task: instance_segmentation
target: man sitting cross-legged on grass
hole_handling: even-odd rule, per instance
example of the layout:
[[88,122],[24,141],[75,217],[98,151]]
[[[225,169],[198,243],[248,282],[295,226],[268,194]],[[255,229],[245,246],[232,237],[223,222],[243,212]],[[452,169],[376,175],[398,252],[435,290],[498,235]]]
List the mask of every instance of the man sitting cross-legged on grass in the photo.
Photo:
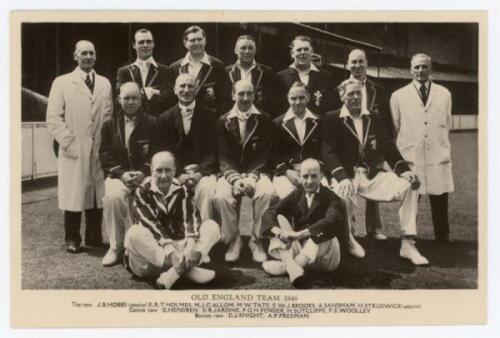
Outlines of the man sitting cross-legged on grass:
[[132,226],[128,231],[125,238],[125,249],[124,261],[128,270],[138,277],[157,278],[156,283],[161,288],[170,289],[181,276],[200,284],[207,283],[215,277],[215,271],[197,267],[200,263],[206,261],[210,250],[220,239],[220,232],[218,224],[212,220],[200,221],[199,212],[195,209],[193,200],[194,192],[181,185],[174,179],[175,171],[175,158],[170,152],[159,152],[153,156],[151,166],[152,177],[145,179],[144,183],[136,190],[134,202],[134,208],[140,223]]
[[307,159],[301,163],[300,170],[301,185],[287,196],[273,205],[263,215],[263,235],[273,233],[268,250],[270,255],[278,260],[267,261],[263,263],[264,271],[272,275],[280,275],[288,273],[291,282],[294,287],[301,288],[307,287],[308,282],[303,268],[307,268],[324,271],[334,271],[340,263],[340,250],[337,236],[346,236],[344,228],[345,217],[341,200],[328,188],[320,184],[322,177],[319,161],[313,159]]

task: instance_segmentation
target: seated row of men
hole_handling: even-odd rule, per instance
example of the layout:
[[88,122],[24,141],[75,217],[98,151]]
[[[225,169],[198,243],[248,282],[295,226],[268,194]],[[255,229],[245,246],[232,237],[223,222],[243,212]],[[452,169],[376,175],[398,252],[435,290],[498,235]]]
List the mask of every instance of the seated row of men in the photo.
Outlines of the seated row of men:
[[[108,119],[112,109],[112,96],[109,81],[94,72],[95,50],[91,41],[80,41],[76,44],[74,56],[79,66],[72,72],[58,77],[52,84],[47,113],[47,126],[61,146],[58,152],[59,208],[64,210],[66,251],[73,253],[80,252],[81,237],[79,233],[81,213],[85,209],[86,226],[85,245],[97,246],[102,243],[100,227],[103,210],[111,247],[101,262],[106,266],[119,262],[124,249],[125,230],[138,218],[130,214],[129,199],[135,189],[150,180],[148,163],[154,154],[168,151],[175,156],[176,184],[192,194],[189,204],[199,225],[210,220],[220,228],[220,237],[227,245],[226,262],[238,261],[243,243],[238,228],[240,204],[244,195],[252,200],[253,229],[249,244],[254,261],[264,262],[264,268],[271,273],[281,264],[267,263],[268,254],[262,246],[265,212],[273,209],[272,200],[286,201],[304,183],[299,169],[302,162],[308,158],[321,162],[321,183],[341,197],[346,211],[339,244],[356,257],[362,257],[366,254],[352,234],[354,218],[352,210],[358,196],[377,201],[403,200],[399,214],[402,239],[400,255],[417,265],[428,264],[415,247],[418,194],[431,194],[431,205],[437,240],[446,240],[448,236],[447,204],[448,192],[453,190],[448,135],[452,99],[445,88],[430,81],[431,59],[423,54],[417,54],[410,60],[414,81],[392,95],[390,111],[383,87],[366,78],[366,55],[360,50],[351,51],[348,62],[352,77],[338,85],[339,94],[331,95],[334,82],[311,63],[312,48],[310,39],[302,36],[292,41],[291,52],[294,63],[279,75],[285,92],[267,91],[264,79],[273,74],[255,62],[255,43],[251,37],[243,36],[236,42],[237,63],[226,70],[234,89],[221,91],[217,84],[223,77],[211,78],[219,72],[216,59],[205,54],[205,34],[198,26],[186,29],[184,40],[188,55],[169,67],[158,67],[152,58],[153,40],[150,32],[141,30],[136,33],[134,45],[139,59],[135,63],[118,71],[119,106],[112,118]],[[367,230],[377,239],[384,239],[376,205],[367,202]],[[162,77],[161,83],[170,83],[177,102],[164,112],[164,85],[153,85]],[[151,197],[167,215],[172,205],[160,206],[169,198],[158,189]],[[315,210],[316,193],[306,196],[299,210]],[[232,92],[233,106],[216,105],[218,94]],[[157,213],[150,229],[171,225],[162,213]],[[171,230],[152,234],[158,243],[162,237],[169,243]],[[273,118],[261,107],[266,100],[271,103]],[[291,227],[306,236],[305,226],[299,229],[295,219]],[[393,171],[380,170],[385,160]],[[325,231],[314,233],[309,229],[312,240]],[[199,239],[199,228],[193,227],[194,234]],[[329,104],[340,97],[338,106]],[[396,133],[398,147],[393,143]]]
[[[158,246],[147,250],[147,245],[134,237],[124,241],[124,233],[131,223],[128,198],[136,186],[135,209],[140,223],[131,231],[142,239],[145,235],[145,228],[151,232],[144,241],[152,245],[154,238],[160,247],[168,245],[165,255],[169,257],[175,251],[188,260],[186,270],[209,260],[208,250],[220,237],[228,247],[225,258],[228,263],[239,260],[242,244],[239,228],[239,206],[244,195],[250,197],[253,204],[253,227],[249,245],[254,261],[263,263],[264,270],[273,274],[289,271],[290,277],[303,274],[301,268],[316,261],[318,247],[313,246],[340,234],[341,243],[355,256],[362,257],[366,254],[352,234],[352,207],[354,194],[378,201],[403,200],[400,212],[402,239],[400,255],[418,266],[428,263],[415,246],[418,178],[409,168],[376,116],[369,118],[370,125],[363,129],[368,143],[360,153],[358,137],[352,137],[349,125],[344,123],[344,117],[361,117],[361,82],[353,79],[344,81],[339,87],[344,104],[341,110],[328,113],[324,120],[306,109],[309,97],[304,85],[299,82],[292,85],[288,94],[290,106],[288,111],[274,120],[254,106],[254,87],[247,79],[236,82],[234,89],[234,106],[230,111],[218,118],[198,107],[195,98],[195,79],[189,74],[180,74],[174,87],[180,103],[161,115],[158,121],[141,111],[140,88],[132,81],[121,86],[119,100],[124,114],[117,114],[103,125],[100,155],[104,170],[109,177],[105,180],[104,217],[110,240],[110,248],[103,260],[103,266],[113,265],[119,260],[126,244],[130,268],[138,276],[149,276],[150,269],[158,268]],[[346,217],[339,201],[330,207],[329,203],[317,210],[316,204],[329,185],[343,199],[348,211]],[[282,263],[269,262],[262,246],[263,235],[268,225],[277,238],[271,241],[268,253],[273,257],[281,259]],[[145,165],[151,154],[160,154],[169,167],[159,166],[154,155],[151,169],[153,180],[144,182]],[[333,270],[338,264],[338,253],[322,252],[318,265],[325,264]],[[165,287],[180,276],[184,270],[176,267],[158,280]],[[275,227],[278,214],[292,215],[293,228]],[[301,251],[297,245],[290,251],[290,241],[311,238]],[[377,171],[382,158],[386,159],[394,172]],[[321,177],[320,162],[321,158],[327,171],[332,173],[331,182]],[[338,250],[338,243],[330,240],[324,249]],[[180,168],[175,184],[170,184],[176,168]],[[300,191],[306,205],[296,205]],[[292,251],[298,255],[294,263],[288,261]],[[217,234],[201,231],[206,228],[217,229]],[[275,194],[281,200],[270,206]],[[201,249],[194,257],[192,252],[195,246]],[[157,185],[164,181],[167,187],[163,190]],[[183,243],[172,252],[178,239]],[[190,241],[197,236],[202,244]],[[179,259],[169,258],[170,266]],[[176,197],[176,191],[187,196]],[[202,240],[202,233],[208,237]],[[148,192],[143,194],[146,185]]]

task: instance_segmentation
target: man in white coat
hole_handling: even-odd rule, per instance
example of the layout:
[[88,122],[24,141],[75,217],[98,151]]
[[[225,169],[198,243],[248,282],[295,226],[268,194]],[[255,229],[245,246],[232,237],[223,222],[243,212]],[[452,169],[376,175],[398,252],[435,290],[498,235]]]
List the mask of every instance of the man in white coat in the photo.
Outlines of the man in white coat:
[[58,153],[58,208],[64,211],[65,240],[67,252],[76,253],[81,251],[80,245],[82,240],[80,233],[81,212],[85,211],[86,228],[85,233],[85,246],[98,247],[102,245],[101,223],[102,219],[102,200],[104,193],[104,176],[99,158],[99,148],[101,140],[101,128],[104,121],[111,116],[112,108],[112,100],[111,85],[107,79],[97,74],[93,68],[96,58],[94,45],[89,41],[81,40],[75,44],[74,59],[78,65],[72,72],[58,77],[54,81],[49,95],[46,120],[48,129],[54,138],[60,145]]
[[432,70],[431,59],[427,54],[415,54],[411,60],[411,70],[414,80],[409,84],[393,93],[390,102],[391,110],[397,136],[397,145],[403,157],[410,162],[410,166],[420,179],[421,183],[419,194],[428,194],[430,200],[435,237],[437,241],[449,244],[448,202],[448,193],[454,190],[450,149],[449,134],[451,126],[451,113],[452,101],[450,92],[444,87],[431,81],[430,76]]

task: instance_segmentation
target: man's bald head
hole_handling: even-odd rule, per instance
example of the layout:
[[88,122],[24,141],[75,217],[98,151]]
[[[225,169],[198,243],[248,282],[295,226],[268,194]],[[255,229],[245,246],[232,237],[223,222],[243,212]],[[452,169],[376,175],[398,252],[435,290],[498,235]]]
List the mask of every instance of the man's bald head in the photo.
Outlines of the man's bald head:
[[154,154],[151,161],[151,166],[153,170],[157,167],[163,163],[166,163],[175,167],[175,159],[174,155],[170,152],[166,151],[162,151]]
[[162,193],[167,194],[170,188],[171,183],[176,171],[175,163],[175,159],[172,153],[166,151],[162,151],[157,153],[153,155],[151,162],[151,174],[153,182],[158,188]]
[[120,86],[120,96],[122,97],[128,93],[138,93],[140,96],[140,89],[139,85],[135,82],[126,82]]
[[133,117],[139,110],[141,106],[142,100],[141,96],[140,89],[137,83],[133,82],[128,82],[121,85],[118,100],[121,106],[123,112],[129,117]]
[[304,189],[307,193],[313,193],[317,191],[320,187],[322,177],[321,168],[319,161],[315,159],[310,158],[303,161],[300,166],[300,172],[301,182]]
[[301,173],[303,170],[310,169],[314,169],[319,171],[321,170],[321,166],[318,160],[312,158],[308,158],[301,163],[300,168]]
[[238,91],[245,90],[249,87],[250,87],[253,92],[254,88],[254,87],[251,81],[244,79],[237,81],[234,86],[234,90],[236,94]]
[[233,100],[234,100],[236,104],[238,109],[242,112],[247,112],[252,106],[254,102],[254,89],[253,85],[250,81],[246,80],[240,80],[235,83],[234,88]]

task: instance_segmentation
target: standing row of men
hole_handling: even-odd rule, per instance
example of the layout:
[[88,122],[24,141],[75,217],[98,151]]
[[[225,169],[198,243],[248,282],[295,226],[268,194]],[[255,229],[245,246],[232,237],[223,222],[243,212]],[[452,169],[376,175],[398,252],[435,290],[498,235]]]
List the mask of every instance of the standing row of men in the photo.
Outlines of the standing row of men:
[[[366,78],[367,59],[364,52],[356,49],[350,53],[348,62],[351,78],[341,83],[337,95],[333,79],[311,63],[312,47],[310,38],[299,36],[291,44],[292,65],[275,76],[270,68],[255,62],[256,42],[249,36],[239,37],[234,48],[239,61],[225,69],[223,63],[205,52],[205,32],[195,25],[184,32],[184,44],[188,52],[184,58],[167,67],[157,64],[152,57],[154,41],[150,31],[138,30],[134,43],[138,58],[133,64],[119,69],[117,78],[118,102],[121,109],[111,119],[112,96],[109,82],[94,72],[95,48],[88,40],[77,43],[74,53],[78,66],[73,72],[56,79],[50,92],[47,119],[49,129],[59,144],[59,208],[65,211],[65,236],[68,252],[79,252],[81,240],[79,233],[81,211],[86,210],[86,246],[101,245],[100,228],[103,207],[111,248],[103,259],[103,265],[112,265],[120,259],[125,244],[127,248],[126,261],[132,272],[140,276],[160,275],[158,283],[169,288],[182,274],[199,282],[213,279],[213,273],[196,267],[209,259],[209,248],[221,238],[229,246],[224,259],[230,263],[238,260],[242,245],[238,227],[239,207],[243,195],[252,198],[254,226],[248,243],[255,261],[264,263],[263,267],[270,274],[288,273],[293,284],[301,285],[304,267],[313,264],[318,256],[318,245],[335,237],[355,256],[363,257],[365,252],[352,236],[353,208],[357,196],[376,201],[404,200],[399,212],[402,240],[400,255],[417,265],[428,264],[415,247],[416,221],[419,194],[430,194],[436,238],[441,241],[448,241],[447,193],[453,190],[448,135],[451,112],[451,96],[445,88],[430,81],[431,61],[427,55],[417,54],[411,60],[413,82],[393,94],[390,107],[383,87]],[[376,204],[367,203],[367,231],[377,239],[384,239]],[[336,268],[338,244],[329,243],[327,253],[321,251],[329,270]],[[335,203],[333,209],[320,208],[313,224],[302,222],[315,213],[315,202]],[[319,180],[342,198],[347,214],[337,204],[335,195],[324,195]],[[279,262],[269,261],[261,243],[266,234],[275,237],[267,252]],[[125,231],[133,222],[134,218],[144,227],[125,235]],[[136,190],[134,217],[130,210],[129,196]],[[277,216],[288,213],[291,230]],[[302,215],[289,214],[295,202]],[[165,256],[159,256],[157,247],[145,249],[155,242]],[[151,174],[146,164],[154,153]],[[233,107],[228,105],[227,93],[232,93]],[[394,172],[382,170],[385,160]],[[292,241],[304,249],[297,248],[289,251]],[[274,195],[281,201],[270,207]],[[323,162],[321,175],[319,161]]]

